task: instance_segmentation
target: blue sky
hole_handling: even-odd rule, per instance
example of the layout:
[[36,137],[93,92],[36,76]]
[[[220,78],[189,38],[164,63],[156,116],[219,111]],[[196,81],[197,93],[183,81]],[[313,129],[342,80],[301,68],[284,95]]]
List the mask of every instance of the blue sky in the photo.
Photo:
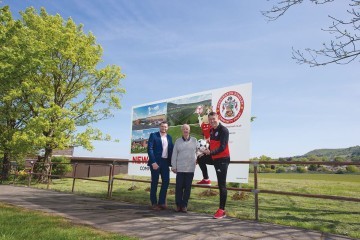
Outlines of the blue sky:
[[150,134],[158,129],[142,129],[144,130],[140,130],[132,131],[132,140],[143,139],[148,139]]
[[323,42],[328,42],[331,36],[320,29],[331,25],[329,14],[339,18],[346,18],[346,1],[339,1],[329,4],[316,6],[307,2],[288,11],[286,15],[274,22],[267,22],[259,11],[270,9],[274,1],[240,1],[236,0],[222,1],[208,0],[188,1],[150,0],[146,1],[134,0],[94,0],[90,1],[80,0],[3,0],[1,4],[9,5],[14,14],[31,5],[38,9],[43,5],[50,14],[58,13],[64,18],[70,17],[78,24],[82,23],[86,32],[91,31],[104,49],[103,65],[114,64],[121,66],[126,77],[122,83],[127,92],[122,99],[122,110],[116,112],[114,118],[100,122],[96,126],[120,141],[115,149],[111,144],[104,144],[95,151],[98,156],[119,157],[128,157],[131,137],[131,107],[142,104],[213,89],[249,82],[253,83],[252,115],[257,117],[251,126],[251,157],[263,155],[278,157],[301,155],[311,150],[321,148],[344,148],[360,144],[360,106],[360,69],[358,61],[345,65],[334,65],[312,68],[306,65],[298,65],[291,57],[291,49],[320,48]]
[[176,104],[186,104],[199,102],[207,100],[211,100],[212,99],[212,95],[210,94],[202,94],[200,95],[194,96],[182,98],[171,101],[169,102]]
[[133,112],[133,119],[131,120],[135,120],[148,117],[166,114],[167,108],[167,103],[163,102],[159,102],[161,103],[152,104],[144,106],[138,107],[134,107]]

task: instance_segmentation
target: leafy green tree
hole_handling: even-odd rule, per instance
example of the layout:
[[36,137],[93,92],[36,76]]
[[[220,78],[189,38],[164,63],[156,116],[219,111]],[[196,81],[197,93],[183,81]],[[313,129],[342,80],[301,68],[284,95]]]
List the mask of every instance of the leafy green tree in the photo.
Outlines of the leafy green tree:
[[[259,161],[263,162],[272,161],[271,157],[265,156],[266,155],[262,155],[259,157]],[[265,169],[266,168],[270,168],[270,165],[268,164],[264,164]]]
[[317,170],[319,166],[315,164],[311,164],[308,168],[309,171],[317,171]]
[[[34,145],[45,149],[43,160],[48,174],[53,149],[62,149],[72,145],[80,145],[88,149],[92,148],[91,141],[95,139],[109,139],[109,136],[105,136],[97,129],[93,128],[91,124],[113,116],[113,111],[121,108],[120,99],[125,90],[120,86],[120,80],[125,77],[121,72],[120,67],[114,65],[98,68],[102,55],[102,48],[96,41],[92,33],[84,33],[82,25],[76,25],[71,18],[64,20],[60,15],[50,16],[43,7],[39,13],[33,8],[27,8],[21,15],[20,23],[26,31],[26,38],[18,40],[26,42],[28,49],[34,49],[33,60],[26,75],[22,77],[21,84],[12,97],[21,99],[21,103],[29,110],[31,117],[26,123],[26,127],[35,133],[40,132],[41,136],[36,138]],[[83,128],[81,132],[78,127]]]
[[323,161],[322,160],[322,158],[318,156],[314,155],[311,155],[307,157],[308,161],[315,162]]
[[309,161],[309,158],[305,157],[296,157],[298,158],[293,158],[294,161],[302,162],[306,162]]
[[335,162],[345,162],[345,158],[341,156],[336,156],[334,159]]
[[350,165],[346,166],[346,168],[347,172],[351,173],[355,173],[359,172],[359,168],[357,166],[351,165]]
[[21,158],[33,148],[32,141],[35,132],[30,133],[26,127],[26,122],[31,118],[31,114],[28,108],[22,101],[18,93],[25,76],[27,76],[32,70],[35,71],[32,66],[34,59],[33,49],[28,47],[27,40],[27,32],[21,22],[13,19],[9,7],[0,8],[0,133],[0,151],[3,155],[2,163],[3,165],[1,176],[6,179],[9,172],[9,162]]
[[351,161],[355,162],[359,162],[360,160],[360,156],[352,155],[351,157]]
[[329,158],[327,156],[322,156],[320,159],[320,161],[326,162],[324,161],[329,161]]
[[276,173],[282,173],[286,172],[285,168],[281,166],[281,167],[276,168]]
[[307,171],[307,169],[305,167],[301,166],[297,166],[296,171],[296,172],[301,173],[306,173]]

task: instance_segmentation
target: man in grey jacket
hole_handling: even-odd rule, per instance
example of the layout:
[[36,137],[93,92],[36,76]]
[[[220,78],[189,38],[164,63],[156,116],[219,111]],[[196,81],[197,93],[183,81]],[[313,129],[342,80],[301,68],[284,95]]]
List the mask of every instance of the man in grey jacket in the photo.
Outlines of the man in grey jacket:
[[176,174],[176,189],[175,194],[176,208],[175,212],[187,212],[188,201],[190,197],[192,181],[193,180],[196,163],[196,158],[197,142],[196,138],[190,136],[190,127],[188,124],[184,124],[181,128],[182,132],[182,137],[177,139],[174,146],[171,160],[172,170]]

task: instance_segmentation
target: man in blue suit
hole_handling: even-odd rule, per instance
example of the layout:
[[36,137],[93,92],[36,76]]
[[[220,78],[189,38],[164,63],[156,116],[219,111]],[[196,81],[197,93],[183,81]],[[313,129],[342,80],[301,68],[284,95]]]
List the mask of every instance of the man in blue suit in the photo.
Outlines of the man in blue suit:
[[[166,203],[166,196],[169,183],[169,170],[173,148],[173,144],[171,136],[167,134],[168,128],[168,123],[164,120],[160,125],[160,132],[150,133],[148,144],[148,155],[149,157],[148,166],[150,166],[151,174],[151,181],[150,200],[152,205],[152,209],[157,210],[163,210],[167,208]],[[159,196],[159,200],[157,200],[157,189],[159,178],[160,174],[162,182],[160,191]]]

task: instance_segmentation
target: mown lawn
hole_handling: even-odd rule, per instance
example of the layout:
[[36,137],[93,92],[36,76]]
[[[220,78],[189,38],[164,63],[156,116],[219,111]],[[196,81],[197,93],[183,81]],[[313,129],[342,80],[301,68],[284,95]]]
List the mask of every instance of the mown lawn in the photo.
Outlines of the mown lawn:
[[[260,193],[259,198],[259,221],[268,222],[316,230],[331,233],[349,236],[355,238],[360,238],[360,203],[356,202],[336,201],[312,198],[296,197]],[[336,174],[304,174],[288,173],[276,174],[264,173],[259,175],[258,182],[259,189],[263,189],[313,194],[318,194],[353,197],[360,198],[360,175]],[[148,205],[149,201],[148,183],[143,183],[115,180],[112,199]],[[254,220],[254,197],[252,193],[242,193],[241,197],[238,196],[239,192],[229,191],[227,206],[227,215],[243,219]],[[193,188],[191,198],[189,204],[189,210],[204,213],[213,214],[218,207],[219,196],[203,196],[205,191],[208,194],[208,190],[201,188]],[[107,183],[96,182],[87,180],[76,180],[75,191],[77,194],[81,194],[98,197],[106,197],[107,191]],[[52,189],[67,192],[71,191],[72,179],[53,180],[51,187]],[[174,202],[173,185],[169,189],[168,205],[173,206]],[[253,187],[253,174],[249,175],[249,183],[240,185],[244,188],[249,188]],[[136,177],[136,179],[141,179],[150,180],[147,177]],[[33,186],[44,188],[47,186],[37,184]],[[126,175],[119,175],[119,177],[132,178]],[[129,188],[135,186],[135,190],[128,190]],[[217,189],[211,191],[217,193]],[[238,197],[234,201],[232,197]],[[102,179],[107,180],[107,176]]]
[[73,240],[129,240],[137,238],[128,237],[102,231],[89,227],[80,225],[76,225],[72,222],[60,217],[47,214],[37,211],[33,211],[1,203],[0,201],[0,240],[17,240],[21,239],[28,240],[56,240],[60,239]]

